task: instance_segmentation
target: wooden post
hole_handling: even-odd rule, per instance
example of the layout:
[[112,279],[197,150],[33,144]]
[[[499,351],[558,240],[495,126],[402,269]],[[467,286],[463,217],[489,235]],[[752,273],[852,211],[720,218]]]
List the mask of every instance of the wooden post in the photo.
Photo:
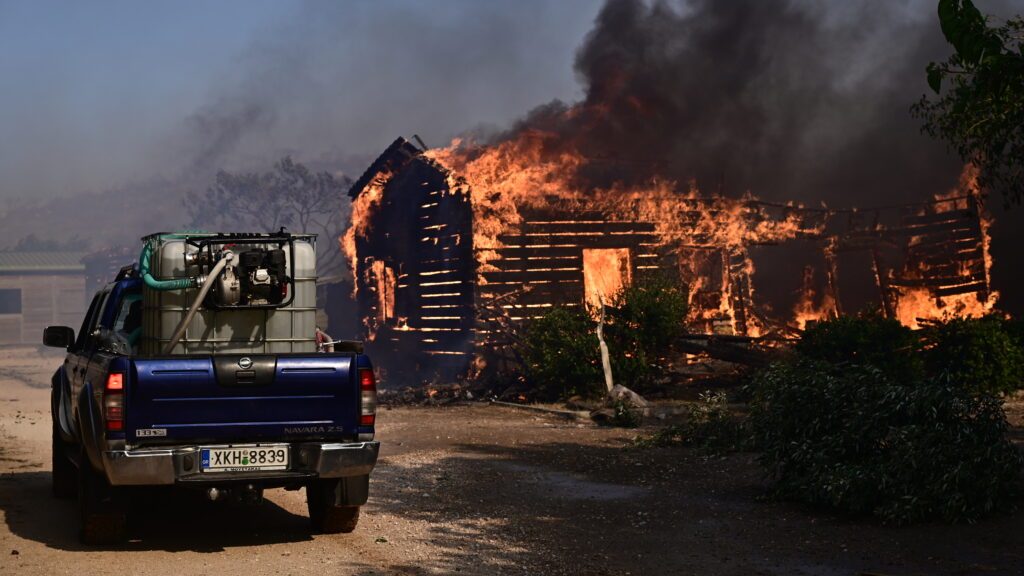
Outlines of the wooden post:
[[599,341],[600,352],[606,387],[609,394],[610,394],[614,386],[612,371],[610,361],[610,356],[608,348],[603,335],[603,327],[605,320],[605,309],[603,297],[599,296],[600,312],[599,322],[597,328],[597,337]]

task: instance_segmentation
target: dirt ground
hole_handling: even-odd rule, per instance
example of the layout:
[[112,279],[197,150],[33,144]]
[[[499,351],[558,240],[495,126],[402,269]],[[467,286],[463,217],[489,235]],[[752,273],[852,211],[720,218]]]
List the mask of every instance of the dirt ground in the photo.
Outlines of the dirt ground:
[[[50,497],[48,382],[61,357],[26,349],[0,350],[0,571],[4,574],[475,574],[606,574],[799,575],[1024,574],[1024,514],[1017,513],[966,526],[881,527],[870,521],[843,520],[792,505],[761,502],[762,480],[753,455],[708,458],[693,450],[678,448],[639,449],[632,446],[634,438],[651,430],[615,430],[484,404],[385,410],[379,416],[378,438],[383,442],[380,462],[371,480],[371,496],[357,531],[347,535],[310,536],[302,492],[270,491],[262,506],[244,507],[208,502],[189,494],[157,492],[131,527],[132,541],[116,548],[89,548],[78,544],[75,504]],[[1013,405],[1017,426],[1024,417],[1024,404]]]

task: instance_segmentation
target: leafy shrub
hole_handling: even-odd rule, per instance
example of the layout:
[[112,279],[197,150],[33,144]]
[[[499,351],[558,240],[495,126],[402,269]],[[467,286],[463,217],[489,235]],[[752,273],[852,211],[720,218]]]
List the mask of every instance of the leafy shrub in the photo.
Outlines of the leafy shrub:
[[639,392],[644,392],[662,374],[665,357],[669,352],[673,341],[685,331],[684,322],[687,310],[687,296],[685,291],[669,278],[660,276],[646,277],[625,288],[614,297],[610,307],[606,311],[607,318],[606,337],[612,358],[612,366],[616,381]]
[[921,346],[919,337],[911,330],[894,319],[888,319],[878,315],[873,314],[857,317],[842,317],[818,323],[808,329],[796,345],[796,352],[804,358],[835,364],[853,364],[874,366],[898,382],[915,381],[921,377],[923,367],[919,352]]
[[930,374],[948,374],[952,380],[972,389],[993,394],[1005,394],[1024,387],[1024,350],[1018,336],[1012,332],[1014,327],[1008,322],[993,315],[979,319],[954,319],[928,329],[926,333],[927,347],[924,354],[927,369]]
[[638,440],[637,444],[641,446],[662,446],[674,444],[680,444],[699,447],[710,452],[715,453],[746,449],[750,447],[749,436],[745,422],[737,418],[730,412],[728,396],[723,392],[705,391],[699,395],[699,400],[688,407],[688,417],[685,423],[664,428],[652,435]]
[[973,393],[949,377],[931,378],[908,386],[874,365],[851,365],[838,368],[826,362],[803,359],[793,363],[773,365],[755,383],[750,424],[755,441],[762,452],[760,459],[773,481],[773,495],[855,514],[871,514],[895,524],[924,520],[970,521],[1009,503],[1019,490],[1022,458],[1005,437],[1007,423],[999,401],[991,395]]
[[[668,279],[656,277],[643,279],[617,294],[606,310],[605,336],[609,349],[615,381],[641,393],[660,375],[664,359],[674,339],[683,331],[686,308],[686,293]],[[554,400],[573,396],[594,397],[604,394],[604,379],[596,333],[596,321],[582,308],[556,307],[542,318],[535,320],[528,325],[520,352],[524,360],[527,379],[541,400]]]
[[1004,328],[1009,336],[1011,337],[1018,347],[1024,349],[1024,320],[1016,319],[1010,319],[1002,321]]
[[613,426],[625,428],[635,428],[640,426],[643,420],[643,410],[625,399],[620,398],[614,400],[611,405],[613,412],[612,416],[609,422]]
[[598,342],[595,332],[595,323],[585,311],[579,308],[557,307],[528,326],[521,352],[524,360],[527,379],[534,388],[538,398],[544,400],[554,400],[573,396],[596,397],[604,391],[603,374],[599,359]]

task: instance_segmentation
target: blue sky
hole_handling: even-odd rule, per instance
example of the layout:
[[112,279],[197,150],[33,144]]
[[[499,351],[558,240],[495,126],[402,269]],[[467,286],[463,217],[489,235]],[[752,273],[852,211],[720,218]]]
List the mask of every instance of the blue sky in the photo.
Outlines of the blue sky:
[[[473,0],[304,2],[250,0],[151,2],[107,1],[98,2],[0,1],[0,201],[15,197],[43,197],[110,188],[155,177],[174,178],[194,164],[196,153],[211,154],[225,166],[251,167],[285,152],[312,159],[367,155],[385,146],[393,137],[419,132],[434,145],[480,123],[505,124],[536,105],[557,98],[574,101],[581,93],[572,72],[572,57],[601,5],[601,0],[482,2]],[[208,150],[213,131],[226,122],[241,132],[224,138],[224,146]]]

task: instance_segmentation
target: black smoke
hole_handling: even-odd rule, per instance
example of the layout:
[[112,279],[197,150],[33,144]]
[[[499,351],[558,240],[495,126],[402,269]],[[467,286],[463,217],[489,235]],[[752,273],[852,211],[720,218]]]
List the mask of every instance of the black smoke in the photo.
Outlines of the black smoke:
[[[816,2],[797,0],[708,0],[672,1],[607,0],[578,51],[574,68],[585,90],[585,99],[571,106],[556,102],[535,109],[501,138],[512,138],[525,129],[552,132],[559,136],[548,144],[552,149],[571,148],[592,159],[576,176],[583,187],[606,187],[618,182],[637,183],[656,177],[683,182],[695,181],[703,192],[738,196],[749,191],[762,199],[841,207],[868,207],[926,200],[955,186],[963,164],[948,148],[920,133],[920,122],[909,114],[910,106],[927,91],[925,65],[946,59],[951,51],[939,29],[935,2]],[[996,225],[993,249],[997,262],[993,279],[1011,310],[1024,304],[1011,290],[1023,282],[1001,254],[1020,240],[1015,228]],[[979,2],[983,11],[1007,14],[1022,10],[1000,2]]]
[[595,160],[581,177],[594,187],[661,176],[685,182],[695,178],[704,190],[736,195],[748,191],[767,199],[858,205],[920,199],[954,184],[961,165],[942,145],[923,136],[908,107],[927,90],[923,70],[928,61],[944,59],[948,51],[930,2],[883,2],[824,3],[789,0],[692,0],[687,2],[608,0],[576,55],[575,70],[587,94],[571,115],[558,103],[538,108],[516,127],[561,131],[563,144],[571,145]]

